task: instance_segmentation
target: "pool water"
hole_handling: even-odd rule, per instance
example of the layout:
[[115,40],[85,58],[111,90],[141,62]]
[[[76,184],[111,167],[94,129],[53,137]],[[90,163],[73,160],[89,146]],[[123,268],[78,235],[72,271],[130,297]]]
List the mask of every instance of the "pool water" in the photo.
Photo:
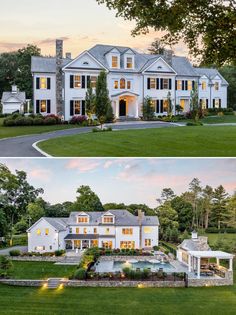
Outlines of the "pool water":
[[136,263],[131,263],[123,261],[101,261],[94,267],[96,268],[96,272],[102,272],[100,273],[107,272],[117,272],[121,271],[125,268],[129,268],[135,270],[138,268],[141,270],[150,268],[152,272],[155,272],[162,268],[164,272],[171,272],[175,271],[175,268],[169,263],[151,263],[147,261],[140,261]]

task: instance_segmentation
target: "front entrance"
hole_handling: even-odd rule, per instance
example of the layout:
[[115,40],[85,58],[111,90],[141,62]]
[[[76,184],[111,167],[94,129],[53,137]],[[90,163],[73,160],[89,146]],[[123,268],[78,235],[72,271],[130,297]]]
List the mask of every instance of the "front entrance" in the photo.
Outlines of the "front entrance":
[[119,101],[119,116],[126,116],[126,100],[122,99]]

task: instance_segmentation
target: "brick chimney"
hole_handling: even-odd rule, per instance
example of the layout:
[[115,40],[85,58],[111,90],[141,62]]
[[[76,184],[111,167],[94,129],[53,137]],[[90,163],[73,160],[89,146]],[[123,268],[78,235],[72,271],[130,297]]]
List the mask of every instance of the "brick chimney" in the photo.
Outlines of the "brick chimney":
[[142,249],[142,221],[144,217],[144,213],[143,211],[139,209],[138,212],[138,220],[140,233],[139,234],[140,237],[139,238],[140,249]]
[[174,51],[165,49],[164,52],[164,57],[166,61],[169,65],[172,65],[172,62],[173,52]]
[[60,116],[64,115],[63,114],[63,95],[62,97],[63,83],[62,67],[63,59],[63,41],[58,39],[56,41],[56,102],[57,114]]

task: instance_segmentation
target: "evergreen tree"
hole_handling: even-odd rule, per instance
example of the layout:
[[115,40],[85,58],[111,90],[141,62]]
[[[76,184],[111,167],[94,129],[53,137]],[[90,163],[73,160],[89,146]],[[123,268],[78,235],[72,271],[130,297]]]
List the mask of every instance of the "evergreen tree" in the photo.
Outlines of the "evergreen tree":
[[171,94],[169,90],[167,96],[167,101],[168,105],[167,112],[168,117],[172,118],[173,112],[173,105],[171,97]]
[[144,98],[144,102],[142,107],[143,117],[144,120],[150,120],[154,118],[154,112],[155,114],[154,106],[152,100],[149,96],[148,96]]
[[77,200],[75,203],[75,205],[77,209],[77,211],[104,211],[104,209],[100,200],[98,196],[93,192],[89,186],[86,186],[82,185],[77,189],[77,193],[79,193],[79,197],[78,195]]
[[89,121],[93,120],[92,119],[92,116],[95,112],[95,95],[93,91],[93,89],[91,85],[90,83],[90,85],[86,92],[85,101],[86,109],[86,113],[88,116]]
[[218,229],[220,229],[222,223],[225,224],[227,223],[227,219],[229,218],[229,212],[227,206],[227,199],[228,195],[222,185],[221,185],[215,189],[213,195],[213,203],[211,220],[217,225]]
[[191,91],[190,102],[190,109],[192,113],[193,118],[196,123],[199,121],[199,105],[198,92],[198,88],[196,83],[194,87],[195,88]]

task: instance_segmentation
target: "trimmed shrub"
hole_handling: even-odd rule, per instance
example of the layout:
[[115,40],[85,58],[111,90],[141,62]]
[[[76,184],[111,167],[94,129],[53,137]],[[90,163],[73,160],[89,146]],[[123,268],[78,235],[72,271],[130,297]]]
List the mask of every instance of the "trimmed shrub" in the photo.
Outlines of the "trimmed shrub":
[[53,117],[46,117],[44,120],[44,125],[55,125],[57,122],[55,118]]
[[12,256],[20,256],[21,254],[22,253],[18,250],[12,250],[9,252],[10,256],[14,257]]
[[15,126],[15,120],[13,119],[7,118],[9,119],[4,119],[3,124],[5,126]]
[[201,126],[204,125],[200,122],[195,123],[197,122],[189,122],[185,125],[188,126]]
[[84,126],[86,121],[87,124],[85,125],[88,125],[88,121],[87,116],[81,115],[83,116],[73,116],[70,121],[70,124],[79,124],[79,125],[83,123]]
[[56,250],[55,252],[55,256],[63,256],[61,255],[65,254],[65,250]]
[[35,117],[37,118],[34,118],[33,123],[35,125],[43,125],[44,123],[44,122],[43,118],[39,117]]
[[81,268],[77,269],[74,273],[73,278],[79,280],[85,280],[86,278],[86,270],[84,268]]

